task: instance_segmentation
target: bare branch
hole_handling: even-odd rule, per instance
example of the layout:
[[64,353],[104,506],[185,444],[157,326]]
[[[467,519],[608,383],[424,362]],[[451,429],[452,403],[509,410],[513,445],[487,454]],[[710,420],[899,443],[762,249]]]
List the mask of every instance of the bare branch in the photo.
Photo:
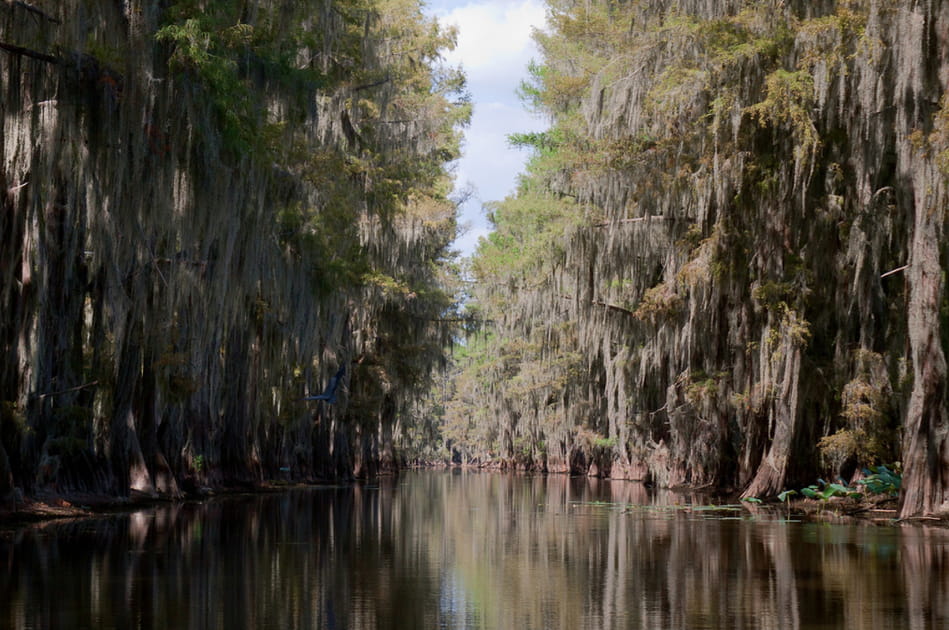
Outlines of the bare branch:
[[[632,317],[636,317],[634,312],[626,308],[599,300],[592,300],[589,304],[594,306],[598,306],[608,310]],[[565,300],[573,301],[575,299],[573,296],[565,295],[561,295],[560,297]]]
[[15,0],[9,3],[12,7],[22,9],[56,24],[62,24],[59,19],[53,17],[42,10],[32,5],[20,0]]
[[97,379],[88,383],[67,389],[54,392],[41,394],[36,397],[38,400],[42,400],[46,398],[53,397],[85,389],[96,386],[100,383]]
[[629,218],[612,221],[607,221],[595,224],[591,227],[602,228],[610,227],[617,224],[623,224],[644,222],[651,221],[672,221],[677,218],[674,217],[654,215],[639,217]]
[[29,181],[25,181],[17,185],[7,188],[7,194],[12,194],[29,185]]
[[369,89],[383,85],[391,81],[391,76],[384,77],[385,78],[369,83],[356,86],[352,88],[352,92],[356,92],[364,90]]
[[57,64],[62,63],[60,59],[54,56],[11,44],[0,42],[0,49],[5,50],[11,53],[25,56],[49,63]]
[[891,270],[880,275],[881,279],[886,277],[903,271],[909,268],[908,264]]

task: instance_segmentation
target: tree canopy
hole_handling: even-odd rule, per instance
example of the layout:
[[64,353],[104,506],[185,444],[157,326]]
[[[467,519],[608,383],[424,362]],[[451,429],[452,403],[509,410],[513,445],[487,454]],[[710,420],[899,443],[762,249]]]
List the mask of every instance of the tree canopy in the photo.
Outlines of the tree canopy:
[[909,489],[903,493],[904,515],[936,512],[949,496],[941,480],[949,468],[945,438],[945,291],[946,151],[945,13],[932,3],[840,1],[633,2],[548,0],[548,29],[536,36],[541,53],[520,90],[526,104],[552,121],[548,132],[513,135],[512,144],[531,150],[531,162],[515,194],[490,209],[495,231],[482,241],[473,262],[477,306],[494,325],[463,362],[446,413],[446,432],[465,456],[534,469],[575,471],[651,481],[661,485],[719,486],[764,498],[820,477],[850,479],[871,465],[902,461]]
[[[188,487],[275,477],[336,478],[395,465],[393,446],[412,401],[427,390],[453,332],[456,273],[450,246],[457,229],[448,165],[459,156],[461,134],[471,112],[463,74],[440,57],[454,42],[456,33],[425,16],[418,0],[183,0],[174,2],[66,3],[48,9],[15,2],[0,6],[3,141],[0,294],[2,301],[0,499],[13,488],[178,494]],[[342,365],[347,368],[333,404],[303,399],[319,392]]]

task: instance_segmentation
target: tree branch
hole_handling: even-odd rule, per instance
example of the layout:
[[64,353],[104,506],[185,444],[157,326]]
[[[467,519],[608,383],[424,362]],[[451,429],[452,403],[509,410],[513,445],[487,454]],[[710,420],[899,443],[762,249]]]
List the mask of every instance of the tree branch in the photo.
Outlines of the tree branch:
[[652,215],[648,216],[622,219],[614,221],[607,221],[595,224],[591,227],[604,228],[617,224],[635,223],[649,221],[672,221],[676,219],[675,217],[656,215]]
[[908,264],[891,270],[880,275],[881,279],[886,277],[904,271],[910,266]]
[[97,379],[88,383],[67,389],[59,391],[41,394],[36,397],[39,401],[49,397],[53,397],[69,393],[96,386],[100,383]]
[[0,49],[5,50],[10,53],[21,55],[49,63],[56,64],[61,64],[61,59],[50,55],[4,42],[0,42]]
[[12,8],[20,8],[33,14],[41,17],[55,24],[61,24],[61,20],[55,18],[38,8],[20,0],[15,0],[12,2],[8,2]]
[[[601,300],[591,300],[589,304],[595,306],[597,306],[635,318],[636,316],[634,312],[626,308],[613,304],[608,303]],[[567,295],[561,295],[560,297],[565,300],[574,301],[574,297]]]
[[488,319],[488,320],[477,318],[458,317],[450,318],[430,318],[409,314],[408,316],[412,319],[419,321],[446,323],[477,323],[481,324],[488,323],[492,323],[495,321]]
[[391,76],[384,77],[385,78],[369,83],[356,86],[352,88],[352,92],[356,92],[380,86],[391,81]]

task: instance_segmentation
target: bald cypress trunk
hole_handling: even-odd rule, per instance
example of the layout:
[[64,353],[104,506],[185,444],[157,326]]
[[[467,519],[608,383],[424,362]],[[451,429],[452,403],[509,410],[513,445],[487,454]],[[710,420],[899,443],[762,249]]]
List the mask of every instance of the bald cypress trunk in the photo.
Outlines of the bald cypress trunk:
[[259,466],[254,457],[251,402],[253,398],[250,370],[251,365],[249,332],[236,327],[228,337],[225,349],[223,375],[225,396],[224,417],[226,421],[222,423],[220,443],[221,460],[220,464],[227,482],[241,481],[246,482],[259,479]]
[[14,490],[14,485],[12,471],[7,453],[2,444],[0,444],[0,500],[5,502]]
[[949,516],[949,417],[947,407],[947,369],[945,353],[947,342],[945,323],[946,295],[945,291],[946,247],[944,243],[946,206],[927,198],[935,191],[925,190],[917,193],[921,198],[918,203],[908,272],[910,289],[908,329],[913,375],[913,387],[906,414],[902,458],[905,474],[900,510],[903,517],[938,513]]
[[114,404],[109,424],[109,454],[115,486],[111,490],[120,496],[128,496],[131,490],[154,495],[155,489],[143,455],[138,433],[139,418],[141,411],[140,399],[142,384],[143,339],[142,324],[130,312],[122,342],[118,345],[119,353],[115,376]]
[[773,381],[776,390],[769,406],[768,420],[772,436],[769,447],[760,464],[754,478],[744,492],[744,496],[773,496],[787,487],[788,473],[792,465],[792,459],[799,453],[794,449],[799,438],[800,415],[801,411],[798,403],[801,355],[801,350],[793,342],[781,346],[786,354],[776,368],[777,376]]

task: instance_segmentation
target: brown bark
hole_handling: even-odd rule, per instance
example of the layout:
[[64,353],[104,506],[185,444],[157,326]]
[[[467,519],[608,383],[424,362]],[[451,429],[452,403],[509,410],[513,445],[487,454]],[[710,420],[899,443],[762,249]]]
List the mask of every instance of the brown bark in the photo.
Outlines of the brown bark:
[[141,341],[141,323],[136,321],[134,313],[129,316],[124,342],[122,346],[115,383],[115,401],[110,429],[111,462],[117,485],[113,492],[126,497],[131,489],[151,495],[155,490],[143,456],[137,432],[136,411],[136,399],[140,393],[142,356]]
[[[157,358],[150,350],[147,354],[143,365],[142,385],[138,415],[138,434],[140,438],[142,454],[154,491],[166,496],[177,497],[180,493],[176,480],[166,459],[160,449],[158,437],[158,430],[160,419],[159,405],[161,404],[157,389],[157,376],[155,370]],[[154,346],[154,340],[150,345]]]
[[[24,264],[26,258],[23,251],[25,230],[25,214],[15,192],[9,187],[4,173],[0,170],[0,311],[3,315],[0,319],[0,499],[14,486],[13,475],[15,464],[8,455],[7,448],[16,458],[20,433],[10,419],[21,397],[22,369],[30,364],[22,358],[24,322],[28,320],[27,297],[32,291],[29,266]],[[4,140],[0,137],[0,152],[3,148]],[[3,490],[8,481],[10,486],[9,490]]]
[[12,473],[6,452],[2,444],[0,444],[0,503],[13,491],[14,486]]
[[793,452],[793,446],[799,422],[798,395],[801,364],[801,348],[790,336],[790,332],[786,330],[777,351],[783,353],[781,365],[769,379],[777,390],[772,398],[769,415],[773,428],[773,435],[769,449],[759,465],[756,475],[749,486],[743,493],[742,497],[766,497],[773,496],[785,489],[788,468]]
[[390,396],[386,396],[382,404],[382,408],[380,413],[379,434],[378,438],[379,442],[378,464],[380,472],[395,472],[398,468],[398,462],[394,445],[393,436],[393,430],[394,426],[397,421],[397,411],[394,402]]
[[225,396],[223,421],[220,440],[221,456],[221,468],[227,482],[250,482],[260,480],[261,473],[254,435],[252,408],[255,402],[253,377],[248,373],[253,365],[251,341],[247,332],[237,325],[229,332],[226,348],[226,363],[223,368],[225,383]]
[[902,518],[932,514],[949,509],[949,418],[946,405],[946,388],[947,366],[944,354],[940,315],[945,287],[941,262],[941,248],[944,232],[944,211],[924,192],[918,192],[911,258],[908,274],[910,289],[908,327],[914,382],[905,422],[903,445],[904,484],[902,490],[900,513]]

